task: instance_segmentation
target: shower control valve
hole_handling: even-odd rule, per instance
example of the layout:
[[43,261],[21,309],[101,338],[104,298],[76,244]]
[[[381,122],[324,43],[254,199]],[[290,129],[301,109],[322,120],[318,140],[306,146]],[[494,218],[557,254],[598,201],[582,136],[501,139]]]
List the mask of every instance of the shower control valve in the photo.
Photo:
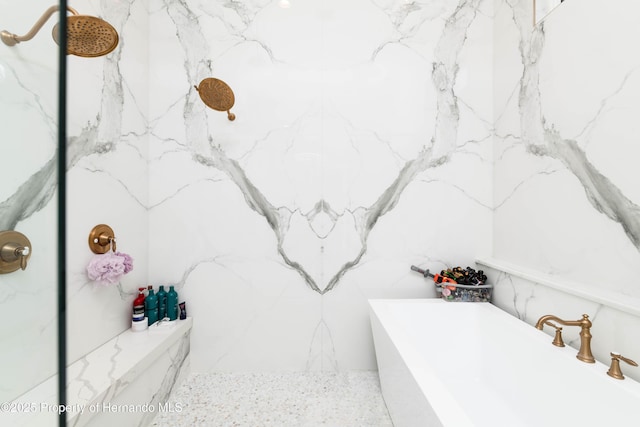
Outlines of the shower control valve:
[[2,231],[0,234],[0,274],[9,273],[13,272],[19,269],[24,270],[26,269],[28,261],[31,255],[31,244],[27,238],[21,233],[14,231]]

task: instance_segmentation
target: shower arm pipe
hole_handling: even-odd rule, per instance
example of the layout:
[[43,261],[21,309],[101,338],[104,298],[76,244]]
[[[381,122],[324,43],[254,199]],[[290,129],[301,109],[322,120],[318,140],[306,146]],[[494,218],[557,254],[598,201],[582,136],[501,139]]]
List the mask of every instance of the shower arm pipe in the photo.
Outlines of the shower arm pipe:
[[[22,37],[4,30],[1,31],[0,35],[3,42],[9,46],[13,46],[21,42],[31,40],[39,31],[51,16],[60,9],[58,5],[54,5],[49,7],[28,32]],[[66,9],[74,15],[80,15],[77,11],[68,5]]]

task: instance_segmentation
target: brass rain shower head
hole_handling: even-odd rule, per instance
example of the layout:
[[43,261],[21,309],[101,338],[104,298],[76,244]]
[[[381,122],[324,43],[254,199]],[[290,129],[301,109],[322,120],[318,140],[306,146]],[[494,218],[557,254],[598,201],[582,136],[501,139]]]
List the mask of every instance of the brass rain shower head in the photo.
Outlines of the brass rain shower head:
[[[119,37],[117,31],[107,22],[99,18],[86,15],[75,15],[67,17],[67,53],[82,57],[96,57],[103,56],[111,52],[116,48],[119,41]],[[59,44],[59,37],[58,24],[55,24],[52,34],[55,41]]]
[[[70,54],[83,57],[96,57],[105,55],[113,51],[116,47],[119,41],[118,33],[111,25],[102,19],[91,16],[83,15],[79,15],[77,11],[69,6],[67,10],[73,14],[67,18],[67,54]],[[59,6],[54,6],[49,7],[28,33],[23,36],[19,36],[4,30],[0,32],[0,37],[5,44],[9,46],[13,46],[21,42],[30,40],[35,36],[45,23],[53,14],[59,10]],[[55,42],[59,44],[59,27],[57,23],[53,28],[52,34]]]
[[199,86],[194,86],[203,102],[209,107],[217,111],[227,111],[228,120],[233,121],[237,117],[229,111],[233,106],[235,102],[234,94],[231,88],[223,81],[215,78],[206,78],[200,82]]

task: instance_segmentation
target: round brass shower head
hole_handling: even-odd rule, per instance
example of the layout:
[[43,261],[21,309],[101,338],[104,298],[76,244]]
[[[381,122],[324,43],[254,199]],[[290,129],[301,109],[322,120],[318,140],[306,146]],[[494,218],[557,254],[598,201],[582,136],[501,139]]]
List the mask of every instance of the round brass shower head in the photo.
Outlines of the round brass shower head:
[[[103,56],[111,52],[117,47],[119,40],[118,34],[114,27],[107,22],[99,18],[86,15],[72,15],[67,18],[67,54],[83,57],[96,57]],[[59,44],[59,34],[58,23],[53,27],[52,34],[55,41]]]
[[200,82],[199,86],[194,86],[198,92],[203,102],[209,107],[217,111],[227,111],[228,119],[232,121],[237,117],[229,111],[233,106],[235,102],[234,94],[231,88],[223,81],[215,78],[206,78]]
[[[70,7],[66,7],[67,10],[73,14],[67,18],[67,54],[85,57],[94,57],[106,55],[115,49],[119,40],[118,33],[110,24],[103,20],[95,17],[83,15],[79,15],[77,11]],[[59,6],[55,5],[48,8],[45,12],[34,25],[29,32],[22,36],[4,30],[0,32],[0,38],[3,43],[9,46],[14,46],[19,43],[30,40],[35,36],[45,23],[53,14],[59,10]],[[55,41],[59,44],[59,26],[57,23],[53,28],[52,34]]]

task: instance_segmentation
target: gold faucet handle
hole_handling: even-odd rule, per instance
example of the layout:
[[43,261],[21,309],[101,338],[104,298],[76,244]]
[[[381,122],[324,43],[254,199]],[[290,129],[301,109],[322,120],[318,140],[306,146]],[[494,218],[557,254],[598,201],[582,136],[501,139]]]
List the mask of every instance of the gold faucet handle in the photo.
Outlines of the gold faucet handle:
[[553,345],[560,347],[564,347],[565,345],[563,341],[561,333],[563,328],[556,325],[550,321],[546,321],[545,324],[555,328],[555,334],[554,339],[552,342]]
[[638,366],[638,363],[630,359],[623,356],[618,353],[614,353],[612,352],[611,354],[613,358],[614,357],[618,358],[618,359],[623,361],[632,366]]
[[617,379],[625,379],[620,368],[620,360],[621,360],[632,366],[638,366],[638,363],[621,355],[620,353],[615,352],[611,352],[610,354],[612,358],[610,368],[607,373],[610,376]]

